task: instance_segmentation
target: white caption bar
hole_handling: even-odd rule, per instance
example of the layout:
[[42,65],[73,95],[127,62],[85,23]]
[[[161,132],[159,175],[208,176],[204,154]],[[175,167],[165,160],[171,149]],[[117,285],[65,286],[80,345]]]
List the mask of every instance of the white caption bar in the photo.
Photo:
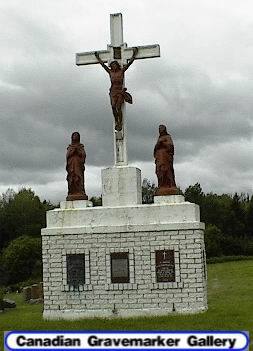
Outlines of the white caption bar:
[[105,332],[107,331],[71,332],[62,331],[56,332],[40,332],[36,331],[32,332],[22,331],[5,333],[5,347],[11,350],[16,350],[29,349],[33,350],[60,349],[76,350],[105,349],[139,349],[156,350],[160,349],[183,350],[191,349],[198,350],[245,350],[249,344],[249,340],[247,334],[238,331],[232,332],[197,332],[193,331],[187,332],[142,332]]

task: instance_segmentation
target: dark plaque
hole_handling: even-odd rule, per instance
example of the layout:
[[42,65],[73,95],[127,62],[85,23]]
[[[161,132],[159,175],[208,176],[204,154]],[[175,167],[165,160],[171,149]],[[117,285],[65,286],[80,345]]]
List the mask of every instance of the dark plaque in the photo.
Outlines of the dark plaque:
[[129,254],[127,253],[111,253],[111,279],[112,283],[129,283]]
[[157,282],[175,282],[175,265],[174,254],[174,250],[160,250],[155,252],[156,254],[156,276]]
[[66,256],[67,266],[67,284],[70,286],[74,286],[72,287],[77,288],[85,283],[85,255],[83,254],[70,254]]

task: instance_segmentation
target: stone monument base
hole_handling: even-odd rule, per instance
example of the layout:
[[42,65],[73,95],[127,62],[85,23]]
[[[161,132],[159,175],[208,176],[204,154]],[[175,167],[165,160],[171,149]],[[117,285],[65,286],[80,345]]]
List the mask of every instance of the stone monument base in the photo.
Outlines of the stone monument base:
[[[154,309],[156,308],[138,309],[128,309],[130,308],[125,309],[110,311],[108,309],[104,309],[92,310],[94,309],[86,310],[87,309],[79,310],[52,311],[44,311],[43,316],[44,320],[75,320],[87,318],[109,318],[107,319],[116,318],[126,318],[149,317],[154,317],[172,315],[176,313],[173,310],[173,303],[170,308],[160,308]],[[177,314],[191,314],[202,313],[207,309],[198,309],[191,310],[185,309],[186,310],[177,311]]]
[[199,206],[185,201],[182,195],[155,197],[155,203],[150,205],[112,206],[91,208],[88,201],[62,202],[60,208],[47,212],[47,228],[42,230],[44,297],[44,311],[43,315],[45,319],[76,319],[86,317],[125,317],[163,315],[174,313],[195,313],[207,310],[207,285],[204,240],[204,225],[199,218]]

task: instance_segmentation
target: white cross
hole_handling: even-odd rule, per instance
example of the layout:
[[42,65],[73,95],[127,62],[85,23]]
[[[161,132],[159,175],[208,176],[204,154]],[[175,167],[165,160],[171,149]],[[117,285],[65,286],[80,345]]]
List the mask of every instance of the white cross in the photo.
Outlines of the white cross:
[[[107,50],[103,50],[97,51],[102,61],[109,63],[113,61],[118,61],[121,66],[126,65],[128,61],[132,57],[133,53],[133,47],[127,47],[127,45],[123,40],[123,30],[122,13],[110,14],[110,24],[111,44],[107,45]],[[114,138],[114,149],[115,165],[117,166],[128,165],[127,155],[126,140],[126,135],[125,106],[125,102],[122,107],[122,124],[123,126],[120,132],[115,131],[115,121],[113,126]],[[160,57],[160,48],[158,44],[153,45],[138,46],[138,51],[136,59],[142,59],[156,57]],[[90,52],[78,53],[76,55],[76,65],[85,65],[96,64],[99,62],[95,56],[95,51]]]
[[164,251],[163,254],[163,258],[165,261],[166,257],[166,251]]

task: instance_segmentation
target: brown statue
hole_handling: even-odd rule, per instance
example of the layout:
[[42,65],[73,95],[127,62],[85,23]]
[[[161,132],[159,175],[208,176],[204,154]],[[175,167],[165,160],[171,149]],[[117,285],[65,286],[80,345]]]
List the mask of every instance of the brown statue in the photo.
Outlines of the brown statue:
[[100,64],[106,71],[110,75],[111,85],[109,93],[113,113],[115,120],[115,129],[119,132],[122,128],[122,106],[125,101],[132,104],[132,96],[128,93],[126,88],[124,88],[124,73],[134,61],[136,56],[138,52],[138,48],[136,47],[133,52],[133,56],[132,57],[127,64],[122,67],[120,65],[116,60],[111,62],[109,66],[105,65],[103,61],[100,58],[98,52],[95,52],[95,56]]
[[156,167],[156,173],[158,180],[158,188],[155,195],[172,195],[177,194],[173,164],[174,148],[173,142],[171,136],[167,132],[165,125],[159,125],[159,137],[154,149],[154,155]]
[[71,138],[71,143],[67,149],[66,159],[67,165],[66,165],[68,188],[68,195],[66,200],[70,201],[75,200],[87,200],[88,198],[85,193],[84,186],[84,172],[85,168],[84,163],[85,163],[86,155],[84,148],[84,145],[80,143],[80,134],[77,132],[73,132]]

